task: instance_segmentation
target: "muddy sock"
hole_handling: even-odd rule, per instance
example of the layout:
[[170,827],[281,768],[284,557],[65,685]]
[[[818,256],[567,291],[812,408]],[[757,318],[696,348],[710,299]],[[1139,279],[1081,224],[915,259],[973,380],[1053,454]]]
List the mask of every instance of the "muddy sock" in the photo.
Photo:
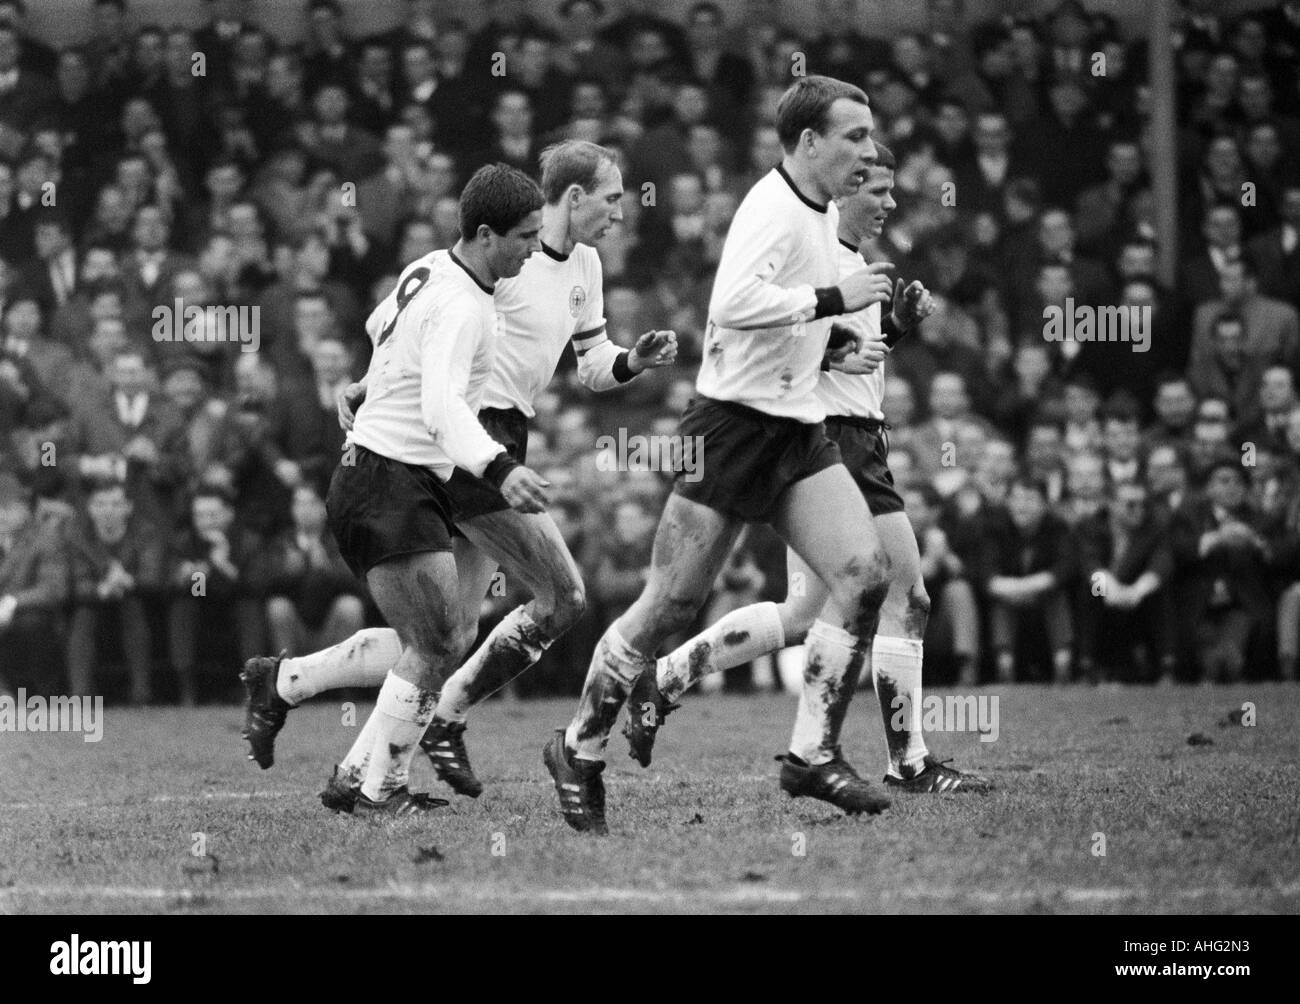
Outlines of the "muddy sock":
[[554,639],[546,635],[521,606],[508,613],[497,625],[483,643],[457,671],[445,681],[435,715],[442,721],[464,722],[470,707],[500,690],[538,661]]
[[291,705],[296,705],[315,695],[338,688],[380,686],[401,655],[401,646],[396,632],[389,628],[369,628],[360,631],[332,647],[305,656],[285,659],[280,663],[277,678],[277,690],[280,697]]
[[804,679],[790,750],[793,754],[812,765],[829,762],[834,757],[846,712],[869,654],[866,644],[849,632],[818,619],[807,634]]
[[888,761],[888,774],[895,777],[911,777],[920,769],[928,752],[921,729],[922,709],[922,672],[923,644],[918,640],[876,634],[872,649],[872,676],[885,729]]
[[600,761],[610,732],[633,685],[640,673],[654,666],[654,660],[633,648],[625,641],[615,625],[611,625],[600,640],[593,655],[580,701],[578,712],[566,731],[566,744],[578,758]]
[[675,701],[704,676],[748,663],[760,656],[784,647],[784,632],[776,603],[766,602],[746,606],[731,612],[657,662],[657,683],[665,699]]

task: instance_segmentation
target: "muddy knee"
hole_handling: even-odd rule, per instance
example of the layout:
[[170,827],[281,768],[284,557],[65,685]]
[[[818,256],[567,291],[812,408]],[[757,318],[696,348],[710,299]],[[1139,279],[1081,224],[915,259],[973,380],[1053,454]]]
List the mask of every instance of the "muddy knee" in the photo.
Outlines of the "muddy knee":
[[657,621],[661,634],[665,636],[687,630],[691,627],[700,608],[703,604],[703,598],[691,597],[678,597],[674,598],[666,598],[659,607]]
[[889,562],[883,551],[878,549],[866,555],[849,559],[842,570],[840,578],[837,598],[846,619],[846,628],[859,637],[866,638],[876,634],[881,609],[889,592]]
[[931,610],[931,601],[928,593],[922,581],[918,579],[907,592],[904,613],[904,624],[908,637],[919,639],[923,636]]

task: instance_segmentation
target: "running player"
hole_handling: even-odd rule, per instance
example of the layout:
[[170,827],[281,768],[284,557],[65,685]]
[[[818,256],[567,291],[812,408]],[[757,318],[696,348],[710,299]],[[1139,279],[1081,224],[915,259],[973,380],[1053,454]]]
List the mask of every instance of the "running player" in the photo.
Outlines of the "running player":
[[[543,151],[541,254],[530,258],[518,277],[498,283],[495,296],[503,327],[495,361],[483,392],[479,422],[520,464],[525,461],[528,419],[535,415],[534,400],[551,380],[567,342],[573,341],[581,382],[597,392],[620,386],[645,369],[672,364],[677,348],[673,331],[648,332],[631,351],[620,349],[605,336],[601,264],[593,245],[620,219],[623,182],[612,152],[589,142],[565,141]],[[463,738],[468,709],[524,672],[583,613],[584,595],[579,571],[552,519],[545,512],[527,515],[512,510],[494,485],[458,468],[445,486],[459,535],[454,544],[463,601],[463,628],[474,636],[480,603],[499,564],[532,591],[534,600],[508,613],[466,663],[444,683],[435,714],[421,743],[439,777],[460,794],[476,797],[483,788],[471,769]],[[243,671],[250,693],[247,733],[253,757],[265,768],[273,762],[273,743],[290,707],[326,689],[377,684],[400,651],[395,632],[386,628],[365,630],[335,647],[297,659],[255,659]],[[348,809],[348,800],[339,794],[357,776],[370,747],[363,734],[322,797],[331,808]],[[347,429],[365,396],[365,382],[353,385],[340,403],[340,420]]]
[[[905,286],[900,278],[882,331],[882,306],[876,302],[852,317],[864,335],[863,350],[829,366],[818,384],[817,395],[827,408],[827,432],[838,446],[871,511],[890,565],[890,582],[872,649],[872,676],[884,724],[888,756],[884,784],[901,792],[988,792],[992,783],[979,775],[955,769],[929,755],[920,727],[922,647],[930,603],[921,575],[918,545],[886,461],[888,449],[882,403],[885,382],[883,359],[896,338],[914,329],[933,309],[931,297],[919,281]],[[631,696],[624,730],[631,754],[643,767],[650,764],[656,732],[685,690],[706,675],[748,662],[764,653],[801,642],[825,606],[830,592],[793,550],[787,554],[788,582],[792,585],[783,604],[761,603],[735,610],[669,654],[639,678]],[[860,268],[870,244],[880,236],[887,216],[897,207],[892,197],[895,163],[891,150],[876,142],[877,160],[862,190],[839,201],[840,272],[846,276]]]
[[375,347],[367,375],[367,400],[350,435],[351,457],[334,471],[327,500],[330,526],[351,569],[365,579],[378,607],[400,641],[400,653],[384,678],[375,707],[363,731],[370,745],[365,774],[358,774],[354,808],[361,813],[407,814],[447,803],[408,791],[410,759],[435,710],[438,688],[473,642],[462,624],[459,575],[452,553],[452,500],[445,486],[458,466],[499,486],[503,497],[522,512],[543,512],[546,482],[516,461],[478,422],[475,414],[491,369],[498,335],[493,292],[498,279],[518,275],[527,257],[540,248],[542,192],[528,176],[504,165],[489,165],[474,173],[460,200],[460,238],[450,251],[437,251],[406,266],[394,291],[372,312],[366,327]]
[[732,220],[715,279],[696,398],[681,417],[681,433],[704,448],[696,482],[678,476],[658,526],[648,580],[640,598],[602,635],[592,659],[576,717],[543,748],[565,821],[579,831],[606,833],[602,755],[611,729],[637,677],[655,665],[654,652],[667,636],[690,625],[745,522],[770,522],[830,590],[832,602],[809,630],[804,684],[790,749],[781,770],[781,787],[791,794],[821,798],[850,813],[881,811],[889,799],[842,760],[839,731],[869,652],[888,583],[886,560],[867,505],[824,428],[825,406],[814,392],[831,335],[832,318],[890,298],[889,264],[868,265],[842,280],[838,265],[836,200],[864,185],[875,156],[870,107],[862,89],[825,76],[807,76],[788,87],[777,108],[777,128],[784,152],[782,163],[751,187]]

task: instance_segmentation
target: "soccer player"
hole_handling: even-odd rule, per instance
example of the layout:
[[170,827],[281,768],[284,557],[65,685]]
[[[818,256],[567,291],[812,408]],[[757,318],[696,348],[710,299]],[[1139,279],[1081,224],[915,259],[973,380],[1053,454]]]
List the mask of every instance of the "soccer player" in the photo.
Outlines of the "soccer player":
[[[981,776],[953,768],[930,755],[920,728],[922,647],[930,603],[921,575],[919,548],[887,464],[888,441],[882,408],[885,380],[883,360],[890,346],[934,310],[930,295],[918,281],[905,286],[900,278],[882,331],[882,305],[875,302],[848,319],[861,328],[862,348],[823,372],[815,393],[825,406],[828,436],[836,443],[873,516],[889,565],[891,577],[871,655],[872,677],[884,722],[887,747],[886,787],[903,792],[988,792],[992,784]],[[665,657],[639,678],[631,694],[625,730],[631,754],[643,767],[650,764],[656,732],[683,692],[705,675],[745,663],[769,651],[802,641],[827,603],[830,591],[792,549],[787,556],[789,591],[783,604],[759,603],[733,611]],[[869,244],[880,237],[887,216],[897,206],[892,197],[895,163],[891,150],[876,142],[877,160],[860,192],[839,200],[839,272],[846,277],[861,268]]]
[[350,434],[351,459],[336,468],[326,500],[330,526],[351,569],[366,581],[378,607],[400,640],[400,653],[386,674],[375,707],[362,733],[370,748],[353,807],[358,813],[409,814],[447,803],[407,789],[410,761],[435,708],[439,687],[473,642],[463,623],[461,585],[452,551],[452,500],[445,485],[458,466],[499,486],[503,497],[522,512],[542,512],[547,482],[514,460],[475,417],[492,364],[498,335],[493,290],[499,279],[517,275],[530,254],[540,249],[542,193],[529,177],[503,165],[489,165],[474,173],[460,198],[460,238],[450,251],[437,251],[406,266],[394,291],[371,313],[366,328],[376,347],[366,376],[367,398]]
[[[567,140],[543,151],[541,253],[530,258],[517,278],[501,280],[494,294],[502,325],[495,361],[483,391],[478,420],[518,463],[524,463],[529,419],[535,414],[534,401],[553,376],[566,344],[573,341],[582,383],[598,392],[620,386],[645,369],[672,364],[677,351],[673,331],[646,332],[631,351],[618,348],[605,335],[601,264],[594,245],[622,216],[623,181],[612,151],[589,142]],[[534,599],[506,615],[468,661],[447,680],[421,744],[439,777],[460,794],[476,798],[483,788],[471,769],[463,738],[468,710],[526,670],[584,611],[584,593],[579,571],[550,515],[514,512],[495,485],[458,468],[445,485],[458,533],[454,545],[463,601],[462,620],[471,637],[476,633],[479,605],[499,564],[532,591]],[[297,659],[257,659],[244,669],[250,697],[246,731],[254,758],[265,768],[273,763],[273,743],[290,707],[327,689],[378,684],[400,650],[396,634],[387,628],[364,630],[336,647]],[[359,771],[370,748],[362,736],[322,797],[331,808],[348,808],[339,793]],[[365,382],[351,386],[340,403],[340,420],[347,429],[366,394]]]
[[875,156],[872,115],[863,90],[825,76],[807,76],[788,88],[778,105],[777,126],[784,153],[782,163],[752,186],[730,224],[713,286],[697,396],[683,414],[679,431],[702,451],[698,481],[677,477],[658,526],[648,580],[641,596],[601,637],[590,665],[576,717],[547,743],[543,754],[568,825],[580,831],[607,833],[602,755],[611,729],[637,677],[655,666],[654,652],[664,639],[692,622],[745,522],[770,522],[829,589],[832,601],[809,630],[804,684],[790,749],[781,769],[781,787],[789,793],[823,799],[850,813],[881,811],[890,800],[843,761],[838,732],[867,659],[888,584],[886,560],[868,507],[824,428],[825,407],[815,392],[831,335],[832,318],[890,298],[889,264],[866,266],[842,280],[838,264],[836,199],[851,194],[864,183]]

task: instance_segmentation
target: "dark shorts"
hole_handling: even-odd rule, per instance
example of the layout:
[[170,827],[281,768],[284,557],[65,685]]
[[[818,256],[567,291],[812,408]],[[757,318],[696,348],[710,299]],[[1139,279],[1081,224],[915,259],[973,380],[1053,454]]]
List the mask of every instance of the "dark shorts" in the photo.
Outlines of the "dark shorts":
[[892,474],[887,464],[888,446],[887,432],[882,423],[870,419],[846,416],[827,416],[826,425],[828,437],[838,445],[845,464],[861,491],[873,516],[880,516],[904,511],[904,502],[896,488]]
[[810,424],[787,418],[778,418],[736,403],[698,397],[687,406],[678,429],[685,443],[686,437],[701,437],[702,449],[696,448],[696,481],[687,480],[688,470],[678,471],[672,490],[684,498],[746,522],[770,523],[777,515],[781,498],[790,486],[841,462],[840,451],[828,437],[823,423]]
[[[452,520],[456,522],[511,508],[499,490],[490,483],[458,467],[444,487],[450,500]],[[526,417],[518,410],[485,408],[478,412],[478,420],[488,434],[495,440],[503,445],[511,457],[521,464],[526,463],[528,429]],[[463,535],[453,529],[454,536]]]
[[333,474],[326,500],[329,528],[336,538],[341,554],[356,576],[362,579],[371,568],[389,558],[430,551],[452,550],[450,504],[443,482],[428,468],[398,462],[356,445],[354,465],[340,465]]

